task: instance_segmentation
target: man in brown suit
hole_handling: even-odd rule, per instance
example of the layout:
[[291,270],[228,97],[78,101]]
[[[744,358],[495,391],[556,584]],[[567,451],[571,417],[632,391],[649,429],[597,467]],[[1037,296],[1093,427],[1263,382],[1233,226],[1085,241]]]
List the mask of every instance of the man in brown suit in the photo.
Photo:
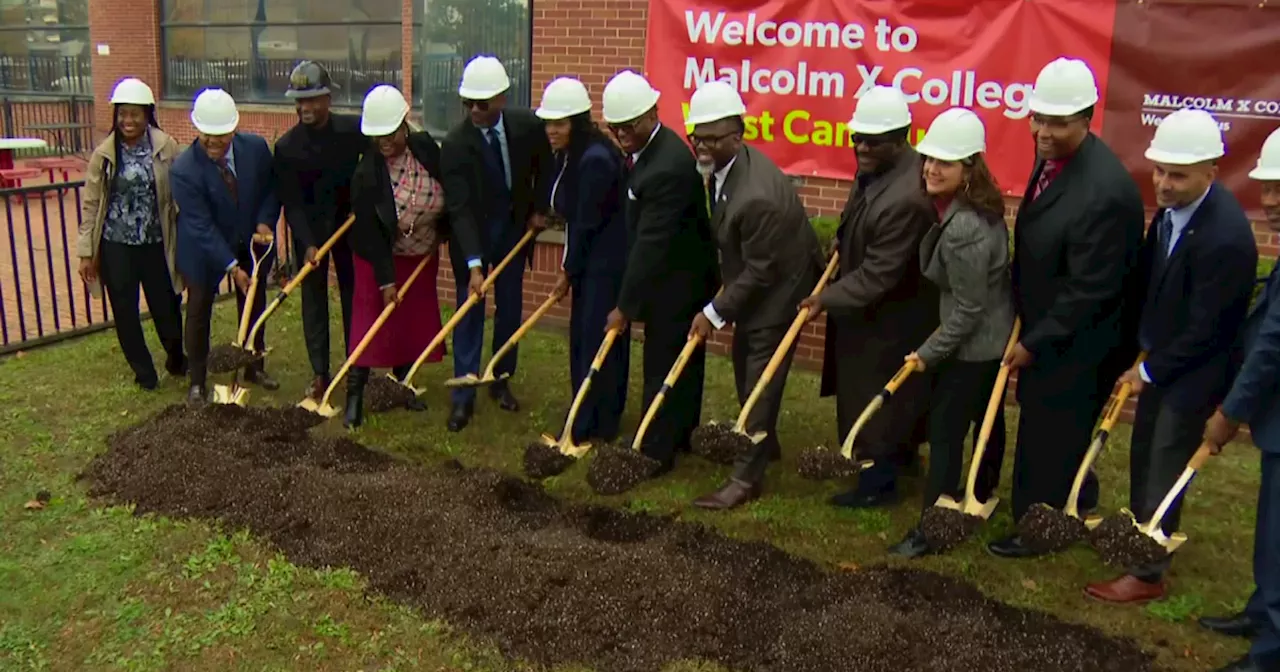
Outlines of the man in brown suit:
[[[694,127],[689,139],[697,155],[699,172],[707,179],[712,232],[719,250],[724,291],[695,316],[690,332],[705,337],[731,323],[735,325],[731,350],[739,403],[744,403],[778,348],[796,314],[797,303],[813,289],[823,264],[821,247],[799,197],[789,179],[765,155],[743,143],[745,105],[736,90],[724,81],[704,83],[692,96],[687,124]],[[717,491],[694,500],[695,506],[710,509],[731,509],[759,496],[767,463],[781,454],[776,429],[786,379],[794,353],[794,343],[751,413],[745,426],[748,433],[765,432],[767,436],[737,461],[732,477]]]
[[[817,297],[807,298],[801,304],[811,307],[810,319],[828,311],[821,396],[836,394],[839,436],[843,442],[859,414],[904,363],[904,359],[938,324],[936,289],[920,275],[919,244],[937,216],[921,185],[922,160],[909,144],[910,114],[904,95],[897,89],[877,85],[861,96],[850,124],[859,169],[837,232],[840,257],[839,278]],[[929,377],[917,374],[909,378],[879,413],[861,430],[853,449],[861,459],[871,458],[875,464],[860,475],[857,489],[833,497],[833,504],[855,508],[881,506],[895,498],[899,454],[915,445],[916,426],[928,409]]]

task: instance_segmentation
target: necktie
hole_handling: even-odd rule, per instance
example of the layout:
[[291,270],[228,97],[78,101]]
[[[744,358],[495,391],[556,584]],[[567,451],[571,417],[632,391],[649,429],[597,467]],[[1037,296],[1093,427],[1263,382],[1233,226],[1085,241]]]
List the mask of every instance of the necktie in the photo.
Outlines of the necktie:
[[[505,165],[498,133],[494,127],[487,129],[488,144],[494,156],[499,172],[503,177],[504,184],[507,182]],[[505,185],[510,189],[510,184]]]
[[1033,195],[1033,200],[1039,196],[1049,185],[1052,181],[1052,165],[1047,162],[1042,168],[1037,181],[1035,191]]
[[625,164],[628,171],[631,171],[634,167],[634,158],[632,154],[628,154],[625,159]]
[[218,167],[222,178],[227,187],[233,201],[238,203],[238,196],[237,179],[228,166],[225,156],[217,162]]
[[705,188],[706,194],[707,210],[709,216],[713,215],[714,209],[714,201],[715,179],[713,175],[707,177]]
[[1166,210],[1163,214],[1159,225],[1158,234],[1158,243],[1160,247],[1161,258],[1166,260],[1169,255],[1172,236],[1172,211]]

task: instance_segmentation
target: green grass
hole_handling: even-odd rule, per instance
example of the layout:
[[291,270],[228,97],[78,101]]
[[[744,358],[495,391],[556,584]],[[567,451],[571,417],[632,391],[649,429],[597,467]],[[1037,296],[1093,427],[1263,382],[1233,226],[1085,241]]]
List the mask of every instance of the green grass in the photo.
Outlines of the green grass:
[[[165,380],[157,393],[136,392],[111,332],[9,358],[0,365],[0,670],[510,670],[523,668],[441,624],[363,592],[362,577],[342,568],[317,570],[295,567],[261,541],[201,522],[133,516],[127,507],[99,508],[74,477],[104,445],[103,436],[184,397],[184,381]],[[1252,530],[1258,479],[1257,457],[1252,447],[1236,446],[1211,463],[1194,485],[1183,521],[1190,540],[1173,565],[1170,599],[1146,608],[1114,607],[1091,602],[1080,594],[1084,583],[1114,576],[1084,547],[1050,558],[1016,562],[989,557],[980,544],[1013,527],[1004,505],[976,540],[948,555],[911,564],[966,578],[996,598],[1137,639],[1174,670],[1204,670],[1242,653],[1243,643],[1205,634],[1194,623],[1196,616],[1239,609],[1251,589]],[[850,512],[825,505],[838,484],[813,484],[794,475],[794,456],[803,448],[835,439],[833,401],[817,398],[818,380],[811,372],[795,372],[790,379],[779,435],[789,456],[770,471],[765,498],[738,511],[714,514],[693,509],[689,500],[717,486],[728,470],[687,458],[671,476],[615,498],[597,498],[584,483],[585,464],[547,482],[548,490],[570,500],[590,500],[712,524],[734,537],[768,540],[787,550],[831,565],[889,562],[883,551],[912,524],[919,511],[918,483],[911,481],[903,503],[887,511]],[[447,393],[439,384],[452,371],[449,364],[426,367],[416,381],[434,387],[426,414],[397,413],[372,417],[357,439],[413,460],[430,462],[455,455],[466,463],[519,471],[522,446],[540,431],[551,430],[570,397],[564,339],[556,332],[532,332],[521,346],[515,388],[525,406],[519,414],[503,413],[481,395],[473,425],[459,435],[446,433]],[[275,395],[254,388],[250,404],[292,404],[300,398],[309,376],[296,306],[287,306],[269,325],[270,369],[284,384]],[[1119,431],[1099,463],[1105,511],[1123,506],[1127,483],[1127,429]],[[737,410],[728,359],[710,358],[704,419],[732,419]],[[232,339],[232,311],[220,306],[214,342]],[[24,511],[23,504],[42,488],[54,493],[44,511]],[[639,416],[637,389],[629,406],[628,427]],[[343,432],[335,419],[318,431]],[[672,670],[712,669],[704,666],[675,665]],[[639,351],[631,381],[638,384]],[[1001,496],[1007,501],[1009,464]]]

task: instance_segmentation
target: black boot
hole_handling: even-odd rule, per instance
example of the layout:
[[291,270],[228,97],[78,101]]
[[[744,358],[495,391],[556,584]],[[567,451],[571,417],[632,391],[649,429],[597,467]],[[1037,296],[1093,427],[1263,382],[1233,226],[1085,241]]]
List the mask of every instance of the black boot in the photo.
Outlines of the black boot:
[[343,425],[348,429],[354,429],[360,427],[363,423],[363,398],[365,389],[370,373],[370,369],[366,367],[353,367],[349,370],[344,420]]
[[[426,404],[419,397],[415,396],[405,403],[405,408],[410,411],[421,412],[427,410]],[[406,364],[392,368],[392,375],[399,381],[404,381],[405,377],[411,369],[412,364]]]

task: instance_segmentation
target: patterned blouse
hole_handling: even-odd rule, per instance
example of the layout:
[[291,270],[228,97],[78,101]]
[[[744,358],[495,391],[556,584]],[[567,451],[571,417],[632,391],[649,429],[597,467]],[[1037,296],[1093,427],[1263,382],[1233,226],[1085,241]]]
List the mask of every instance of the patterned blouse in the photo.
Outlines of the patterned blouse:
[[130,245],[143,245],[163,242],[155,186],[155,175],[149,134],[144,133],[141,139],[132,146],[120,143],[116,174],[113,179],[103,231],[104,241]]
[[434,246],[438,241],[435,231],[436,222],[444,208],[444,194],[440,183],[432,177],[410,151],[406,150],[396,157],[388,161],[388,169],[392,184],[400,234],[393,246],[393,254],[399,256],[421,256],[435,251]]

